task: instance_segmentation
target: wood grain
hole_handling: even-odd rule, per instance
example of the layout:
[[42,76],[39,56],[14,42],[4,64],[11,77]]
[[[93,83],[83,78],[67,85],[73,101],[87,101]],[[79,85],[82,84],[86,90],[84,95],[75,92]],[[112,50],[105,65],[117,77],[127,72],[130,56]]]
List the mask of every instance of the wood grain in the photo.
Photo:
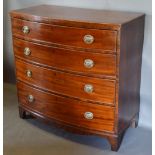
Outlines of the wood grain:
[[23,9],[11,11],[11,14],[10,12],[12,18],[16,18],[43,23],[58,25],[62,25],[72,27],[81,27],[90,28],[105,29],[120,30],[120,29],[123,24],[133,20],[139,17],[145,15],[142,13],[132,12],[120,11],[116,11],[99,9],[97,10],[93,9],[79,8],[71,7],[67,7],[48,5],[42,5],[38,6],[35,6]]
[[[27,63],[18,59],[16,59],[16,75],[18,80],[34,85],[43,89],[49,91],[68,96],[81,99],[87,101],[97,102],[101,104],[115,105],[115,81],[111,80],[101,79],[97,78],[93,78],[71,74],[63,72],[53,70],[44,68],[39,66]],[[89,84],[93,85],[94,89],[95,90],[91,93],[85,93],[84,88],[85,84]],[[27,77],[26,75],[26,71],[31,69],[32,73],[32,77]]]
[[[85,128],[96,130],[113,132],[114,124],[114,108],[108,106],[98,105],[93,104],[79,101],[68,98],[63,97],[44,92],[34,88],[26,85],[18,81],[17,86],[18,84],[18,89],[19,101],[21,105],[27,106],[34,111],[35,111],[41,114],[57,120],[63,121],[65,123],[71,124],[77,126],[81,126]],[[84,117],[84,113],[89,111],[93,113],[94,114],[94,118],[90,120],[89,120]],[[35,99],[33,103],[28,102],[28,98],[27,100],[29,94],[33,95]]]
[[140,99],[140,95],[141,71],[142,53],[144,34],[144,24],[145,18],[143,15],[143,17],[133,20],[135,21],[130,22],[122,27],[121,31],[120,42],[121,40],[120,51],[119,74],[119,88],[118,109],[118,121],[119,119],[118,130],[119,132],[123,132],[125,128],[126,128],[131,125],[130,124],[136,115],[139,115]]
[[[58,26],[40,23],[33,22],[21,20],[19,19],[16,19],[12,20],[12,28],[13,36],[24,39],[41,43],[55,44],[59,44],[67,46],[70,46],[89,49],[93,50],[94,49],[104,51],[110,51],[116,52],[116,37],[117,33],[118,32],[114,31],[101,30],[93,29],[73,28],[67,27]],[[94,38],[94,42],[91,44],[86,44],[83,40],[83,39],[85,35],[92,35]],[[30,32],[28,34],[24,34],[22,31],[23,26],[27,26],[30,28]]]
[[[31,7],[26,9],[16,10],[11,12],[12,28],[16,69],[19,103],[19,113],[21,118],[26,118],[28,112],[35,117],[49,121],[53,121],[61,127],[74,132],[99,135],[108,139],[112,150],[116,151],[119,149],[124,133],[132,123],[136,127],[138,123],[138,119],[140,102],[140,80],[141,72],[142,52],[144,33],[144,25],[145,15],[142,13],[134,13],[102,10],[82,9],[76,8],[41,5],[42,6]],[[84,59],[90,59],[94,60],[95,64],[93,68],[89,69],[84,68],[83,63]],[[93,35],[95,39],[92,44],[84,44],[83,37],[87,34]],[[94,114],[94,120],[85,120],[83,116],[85,111],[92,111]],[[85,84],[91,84],[95,90],[91,93],[85,93],[84,88]],[[32,53],[28,56],[23,55],[23,49],[28,46]],[[34,103],[30,104],[27,100],[28,94],[32,94],[35,98]],[[22,29],[25,25],[29,26],[30,30],[29,34],[23,34]],[[32,77],[27,77],[26,72],[28,69],[32,71]]]
[[[15,56],[25,60],[28,61],[39,64],[40,65],[65,71],[68,71],[80,74],[84,74],[88,76],[105,77],[107,76],[115,78],[116,76],[116,56],[111,54],[101,54],[97,53],[80,51],[63,49],[59,48],[54,48],[50,46],[47,46],[30,42],[15,38],[13,40],[14,50]],[[94,67],[90,68],[86,68],[84,65],[84,61],[85,59],[89,59],[93,60],[94,64]],[[24,55],[24,50],[26,46],[30,49],[31,53],[28,57]]]

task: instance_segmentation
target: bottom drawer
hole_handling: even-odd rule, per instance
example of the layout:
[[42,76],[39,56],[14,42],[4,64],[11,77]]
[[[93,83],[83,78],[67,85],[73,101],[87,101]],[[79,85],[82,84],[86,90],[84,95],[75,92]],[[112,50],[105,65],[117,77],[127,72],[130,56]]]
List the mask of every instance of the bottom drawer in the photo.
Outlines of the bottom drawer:
[[18,91],[19,103],[25,106],[26,106],[34,111],[39,113],[52,119],[52,118],[56,120],[76,126],[80,126],[86,128],[94,130],[103,131],[113,132],[114,130],[114,107],[99,105],[81,101],[69,98],[56,95],[49,93],[43,91],[29,86],[21,82],[17,82]]

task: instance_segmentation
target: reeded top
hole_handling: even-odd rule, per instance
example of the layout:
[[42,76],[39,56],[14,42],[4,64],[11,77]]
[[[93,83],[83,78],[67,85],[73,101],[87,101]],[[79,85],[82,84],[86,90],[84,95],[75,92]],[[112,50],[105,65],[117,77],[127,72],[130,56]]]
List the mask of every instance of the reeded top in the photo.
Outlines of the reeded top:
[[11,17],[18,18],[39,22],[51,23],[54,24],[71,26],[84,27],[99,28],[103,26],[107,26],[107,30],[109,28],[114,29],[118,29],[121,25],[129,22],[139,17],[144,16],[144,14],[142,13],[125,12],[119,11],[98,10],[92,9],[77,8],[69,7],[55,6],[49,5],[41,5],[37,6],[27,8],[11,11]]

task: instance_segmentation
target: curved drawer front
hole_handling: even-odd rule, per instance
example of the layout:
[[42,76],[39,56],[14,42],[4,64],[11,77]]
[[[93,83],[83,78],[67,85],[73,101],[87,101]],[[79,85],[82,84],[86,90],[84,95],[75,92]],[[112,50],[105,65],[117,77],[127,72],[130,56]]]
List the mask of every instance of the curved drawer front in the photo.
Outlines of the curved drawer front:
[[[72,72],[76,72],[99,76],[106,76],[104,75],[111,76],[116,76],[116,56],[111,54],[101,54],[88,52],[72,51],[65,49],[55,48],[48,46],[33,43],[19,39],[14,38],[14,48],[15,56],[36,62],[49,67],[57,68],[61,70],[71,71]],[[25,53],[25,50],[29,50],[29,53]]]
[[[22,20],[18,19],[13,19],[12,22],[12,29],[13,35],[17,37],[35,41],[37,41],[45,43],[51,43],[64,45],[76,47],[92,49],[97,49],[114,52],[116,51],[116,38],[117,32],[115,31],[106,30],[86,29],[81,28],[65,27],[58,26],[45,24],[27,21]],[[25,32],[23,29],[24,26],[29,26],[25,28]],[[28,27],[28,31],[26,31],[27,29]]]
[[[46,117],[52,118],[69,124],[86,128],[96,130],[113,132],[114,124],[114,108],[112,107],[100,105],[93,104],[85,102],[82,102],[68,98],[63,97],[44,92],[26,85],[21,82],[17,82],[18,87],[19,103],[27,107],[35,112],[42,114]],[[34,99],[31,103],[28,98],[29,95],[33,96]]]
[[84,76],[78,76],[76,75],[63,72],[57,71],[52,70],[41,67],[27,63],[17,59],[16,62],[16,71],[17,79],[18,79],[27,83],[32,84],[46,90],[58,93],[64,95],[91,101],[109,104],[112,105],[114,104],[115,96],[115,81],[103,79],[86,77]]

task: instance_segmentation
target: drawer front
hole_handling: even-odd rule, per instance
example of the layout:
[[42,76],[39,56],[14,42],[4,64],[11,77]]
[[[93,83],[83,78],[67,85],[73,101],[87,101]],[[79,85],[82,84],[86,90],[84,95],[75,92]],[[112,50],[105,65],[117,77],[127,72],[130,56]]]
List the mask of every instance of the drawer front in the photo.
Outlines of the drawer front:
[[88,52],[72,51],[65,49],[55,48],[48,46],[37,44],[19,39],[14,38],[14,48],[15,56],[36,62],[46,66],[68,71],[75,72],[92,75],[101,76],[106,76],[104,75],[111,76],[116,76],[116,56],[111,54],[101,54]]
[[114,108],[112,107],[100,105],[93,104],[72,99],[59,96],[44,92],[26,85],[20,82],[17,83],[18,87],[19,103],[25,106],[34,111],[44,115],[50,118],[52,118],[59,121],[73,125],[82,127],[90,129],[104,131],[113,132],[114,126]]
[[[12,22],[12,29],[13,35],[17,37],[35,41],[51,43],[64,45],[76,47],[92,49],[98,49],[102,50],[115,52],[116,50],[116,38],[117,32],[115,31],[106,30],[86,29],[80,28],[66,27],[51,25],[33,22],[26,21],[18,19],[13,19]],[[26,27],[24,32],[23,28],[24,26],[28,26],[29,29],[26,31]],[[28,33],[23,33],[26,32],[27,32]]]
[[95,102],[105,103],[108,104],[113,105],[115,100],[115,81],[111,80],[102,79],[96,78],[92,78],[84,76],[80,76],[68,73],[57,71],[56,71],[49,69],[30,64],[17,59],[16,62],[16,71],[17,79],[18,79],[25,82],[39,87],[43,89],[64,95],[82,99],[83,100],[87,100]]

